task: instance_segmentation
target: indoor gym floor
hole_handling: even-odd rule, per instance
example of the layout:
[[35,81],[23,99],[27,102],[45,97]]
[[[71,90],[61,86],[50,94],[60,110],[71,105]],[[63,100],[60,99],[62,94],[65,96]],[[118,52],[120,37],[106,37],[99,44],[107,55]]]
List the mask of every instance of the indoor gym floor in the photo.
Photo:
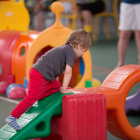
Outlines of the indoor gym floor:
[[[118,39],[114,39],[112,40],[103,40],[96,43],[93,43],[90,49],[91,54],[92,58],[93,72],[92,78],[96,78],[101,81],[101,84],[104,80],[115,67],[116,67],[118,58],[117,49],[117,43]],[[4,126],[5,124],[5,119],[15,107],[16,107],[20,100],[18,99],[9,99],[4,95],[0,95],[0,128]],[[138,63],[137,56],[137,49],[135,43],[136,42],[132,39],[131,39],[128,50],[125,60],[125,64],[136,64]],[[128,119],[131,125],[134,127],[140,124],[140,116],[129,116]],[[139,90],[140,84],[140,83],[137,83],[130,91],[128,95],[129,96],[134,94]],[[120,140],[120,139],[115,137],[108,132],[107,133],[107,140]]]

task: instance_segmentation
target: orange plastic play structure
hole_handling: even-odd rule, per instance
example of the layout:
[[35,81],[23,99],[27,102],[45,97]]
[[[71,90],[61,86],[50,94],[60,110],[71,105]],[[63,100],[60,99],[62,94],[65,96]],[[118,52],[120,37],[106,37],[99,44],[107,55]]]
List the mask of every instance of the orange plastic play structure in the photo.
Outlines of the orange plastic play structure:
[[[62,25],[59,18],[60,14],[61,12],[62,14],[63,8],[64,8],[62,3],[60,2],[54,2],[51,6],[51,11],[56,15],[56,19],[55,22],[53,26],[47,29],[40,33],[38,37],[34,40],[27,54],[26,65],[26,76],[28,81],[29,79],[29,71],[34,62],[34,60],[36,56],[40,51],[49,46],[52,47],[57,47],[61,45],[64,45],[67,38],[72,31],[72,30]],[[82,57],[83,61],[84,61],[85,69],[83,76],[80,81],[74,88],[84,88],[85,86],[85,81],[88,80],[92,80],[92,61],[91,56],[89,50],[87,52],[86,51]]]
[[[26,73],[25,75],[26,58],[28,50],[29,49],[31,45],[30,45],[33,41],[34,40],[38,37],[39,33],[40,32],[34,31],[28,30],[30,31],[25,31],[21,32],[19,37],[14,46],[13,51],[12,49],[11,65],[11,71],[12,75],[15,75],[15,79],[16,83],[24,84],[23,83],[23,77],[25,77]],[[22,53],[23,51],[25,53]],[[22,57],[21,55],[22,54]]]
[[107,118],[107,128],[110,133],[119,138],[125,140],[140,140],[140,125],[134,128],[131,125],[127,119],[125,111],[125,102],[127,95],[132,87],[138,82],[140,81],[140,66],[138,65],[126,65],[112,71],[104,81],[102,85],[99,87],[95,87],[83,89],[77,89],[71,90],[75,93],[88,93],[95,92],[104,94],[106,97]]

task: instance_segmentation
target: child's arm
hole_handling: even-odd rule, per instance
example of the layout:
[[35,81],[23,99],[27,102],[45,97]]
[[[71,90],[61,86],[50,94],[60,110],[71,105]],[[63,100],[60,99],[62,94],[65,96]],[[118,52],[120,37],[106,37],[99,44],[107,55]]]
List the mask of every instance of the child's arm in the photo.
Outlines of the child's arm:
[[59,81],[59,77],[57,77],[56,80]]
[[62,88],[59,90],[63,93],[66,93],[67,92],[67,88],[71,79],[72,75],[72,67],[70,65],[66,65],[66,69],[65,69],[63,81]]

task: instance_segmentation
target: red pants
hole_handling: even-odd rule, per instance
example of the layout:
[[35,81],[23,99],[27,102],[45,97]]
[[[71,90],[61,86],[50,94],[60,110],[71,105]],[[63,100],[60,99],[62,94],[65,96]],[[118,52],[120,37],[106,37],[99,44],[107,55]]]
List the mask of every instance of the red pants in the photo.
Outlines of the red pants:
[[37,101],[43,99],[48,96],[55,93],[59,90],[61,86],[59,82],[55,79],[54,81],[46,81],[43,77],[36,69],[32,68],[31,68],[29,73],[30,81],[28,90],[28,94],[17,106],[11,113],[12,116],[18,119],[23,113]]

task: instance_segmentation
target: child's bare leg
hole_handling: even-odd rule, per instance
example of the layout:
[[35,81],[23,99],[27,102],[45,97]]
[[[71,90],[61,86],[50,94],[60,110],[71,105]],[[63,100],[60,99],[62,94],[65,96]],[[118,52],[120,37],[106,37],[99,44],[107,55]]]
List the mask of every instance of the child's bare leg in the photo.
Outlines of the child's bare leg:
[[118,62],[117,66],[121,66],[124,65],[124,61],[126,53],[128,48],[129,40],[131,35],[131,31],[121,31],[120,37],[118,43]]
[[83,9],[82,14],[84,25],[84,30],[85,30],[89,33],[93,32],[92,31],[91,23],[92,15],[90,11],[88,10],[84,10]]
[[135,39],[137,47],[138,53],[138,63],[140,66],[140,30],[136,30],[138,31],[135,31]]

